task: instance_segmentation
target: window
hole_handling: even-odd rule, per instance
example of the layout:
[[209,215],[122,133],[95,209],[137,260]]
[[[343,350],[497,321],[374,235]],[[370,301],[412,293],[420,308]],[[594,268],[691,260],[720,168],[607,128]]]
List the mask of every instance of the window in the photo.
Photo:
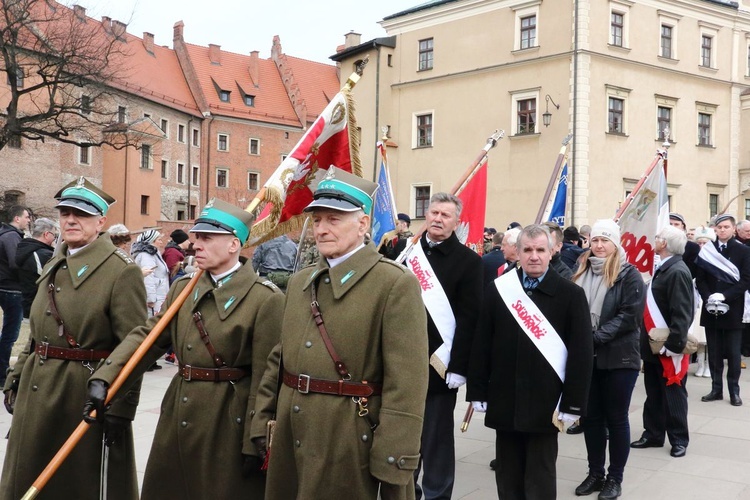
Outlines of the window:
[[228,151],[229,136],[226,134],[218,134],[217,149],[220,151]]
[[424,218],[428,210],[430,197],[431,197],[431,186],[414,186],[415,210],[415,218]]
[[126,109],[124,106],[118,106],[117,118],[117,122],[123,124],[121,123],[126,123],[127,116]]
[[718,214],[719,208],[719,194],[709,194],[709,217],[713,217]]
[[152,168],[151,163],[151,146],[144,144],[141,147],[141,163],[140,167],[143,169],[148,169]]
[[186,208],[184,203],[179,203],[179,202],[176,204],[177,220],[185,220],[186,218]]
[[287,159],[288,155],[289,154],[281,154],[281,162],[285,161]]
[[537,46],[536,45],[536,15],[533,15],[521,18],[520,36],[520,49],[525,49]]
[[661,39],[660,46],[661,50],[660,53],[662,57],[667,58],[672,58],[672,54],[673,28],[670,26],[662,24],[661,27]]
[[750,220],[750,199],[745,199],[744,208],[744,219],[746,220]]
[[184,164],[180,163],[177,163],[177,182],[181,184],[185,184],[184,173]]
[[671,125],[672,109],[668,107],[658,106],[657,109],[657,122],[658,140],[671,140],[671,137],[667,135],[671,130]]
[[140,213],[143,215],[148,215],[149,213],[149,196],[143,195],[141,195],[141,209]]
[[84,143],[79,146],[78,163],[85,165],[90,165],[90,145]]
[[160,174],[162,179],[167,179],[168,177],[168,161],[166,160],[161,160],[161,172]]
[[196,217],[196,213],[197,209],[196,205],[192,204],[189,207],[189,211],[190,219],[195,219]]
[[199,185],[199,181],[200,175],[199,167],[193,165],[192,169],[191,182],[193,186],[197,186]]
[[619,12],[611,11],[611,39],[610,43],[615,46],[624,47],[624,14]]
[[150,113],[146,113],[144,112],[143,114],[144,118],[148,118],[149,119],[151,118],[151,114]]
[[705,35],[701,35],[701,66],[709,68],[713,67],[712,66],[712,53],[713,37]]
[[246,106],[254,107],[254,100],[255,96],[249,95],[246,94],[244,97],[244,101]]
[[433,68],[433,37],[428,39],[422,40],[419,41],[419,71],[428,70]]
[[200,146],[200,133],[198,129],[194,128],[192,130],[192,144],[195,148]]
[[[24,87],[24,72],[22,68],[18,67],[15,72],[16,76],[15,81],[16,87],[20,89]],[[13,72],[10,68],[7,72],[7,84],[11,86],[11,75]]]
[[179,143],[185,143],[185,129],[186,129],[185,125],[179,124],[178,127],[178,135],[177,139]]
[[250,138],[249,141],[249,154],[252,155],[259,155],[260,153],[260,139],[254,138]]
[[7,144],[9,148],[16,149],[21,149],[22,145],[22,139],[21,137],[16,135],[12,135],[8,140]]
[[229,102],[230,100],[230,93],[232,92],[225,90],[220,90],[219,93],[219,97],[222,102]]
[[81,98],[81,113],[85,115],[87,115],[91,113],[91,100],[90,96],[86,95],[82,95]]
[[256,172],[248,172],[248,189],[251,191],[257,191],[259,188],[260,174]]
[[415,115],[416,126],[415,135],[416,139],[414,147],[418,148],[425,147],[431,147],[433,144],[433,116],[431,112],[427,114],[421,114]]
[[535,128],[536,118],[536,101],[535,97],[530,99],[517,100],[517,134],[531,134],[536,132]]
[[168,138],[169,136],[169,121],[166,119],[161,119],[160,122],[160,126],[161,130],[165,133]]
[[712,146],[711,133],[711,120],[712,116],[711,114],[699,112],[698,115],[698,145],[703,146]]
[[623,134],[624,132],[623,124],[624,112],[624,100],[618,98],[610,97],[608,100],[608,131],[611,133],[616,133]]
[[216,169],[216,186],[220,188],[228,188],[228,169]]
[[750,76],[750,44],[747,49],[747,68],[746,75],[749,76]]

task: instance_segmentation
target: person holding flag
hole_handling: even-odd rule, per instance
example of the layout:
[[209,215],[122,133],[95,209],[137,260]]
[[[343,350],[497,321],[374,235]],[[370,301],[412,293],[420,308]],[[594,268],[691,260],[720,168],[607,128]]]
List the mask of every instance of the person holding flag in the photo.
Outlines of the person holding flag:
[[[640,439],[631,443],[631,448],[663,447],[666,434],[672,447],[670,453],[672,457],[684,457],[689,440],[688,421],[688,396],[685,383],[689,362],[689,354],[683,354],[694,313],[694,294],[690,270],[682,258],[687,240],[685,232],[673,226],[666,226],[656,237],[655,253],[661,258],[647,290],[647,307],[644,319],[645,327],[641,335],[641,355],[644,362],[643,366],[646,395],[643,411],[644,431]],[[653,328],[665,328],[669,330],[669,335],[659,354],[652,353],[649,343],[649,331]]]
[[401,253],[405,248],[408,240],[414,236],[410,229],[411,218],[406,213],[398,213],[397,217],[396,232],[397,230],[396,236],[384,242],[380,248],[379,253],[392,260],[396,260]]
[[742,406],[739,385],[741,356],[740,352],[745,291],[750,287],[750,249],[735,239],[735,218],[728,214],[719,214],[714,221],[717,240],[702,246],[697,259],[696,285],[704,304],[701,314],[701,324],[706,330],[708,356],[712,382],[711,392],[701,398],[704,403],[723,399],[723,388],[724,356],[728,359],[727,382],[731,405]]

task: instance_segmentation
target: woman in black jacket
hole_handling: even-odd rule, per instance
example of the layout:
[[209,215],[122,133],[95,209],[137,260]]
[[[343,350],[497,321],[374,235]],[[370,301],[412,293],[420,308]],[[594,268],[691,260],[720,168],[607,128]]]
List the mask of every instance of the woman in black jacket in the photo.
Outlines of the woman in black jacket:
[[[600,490],[599,500],[610,500],[620,496],[624,469],[629,455],[630,431],[628,413],[631,397],[640,367],[639,339],[645,300],[645,287],[641,276],[635,267],[628,263],[620,245],[620,229],[612,219],[596,221],[592,229],[589,250],[580,258],[581,266],[572,279],[584,289],[590,308],[593,329],[594,365],[587,414],[582,420],[588,456],[589,474],[575,491],[576,495],[587,495]],[[605,466],[607,443],[607,429],[609,433],[609,464],[605,481]]]

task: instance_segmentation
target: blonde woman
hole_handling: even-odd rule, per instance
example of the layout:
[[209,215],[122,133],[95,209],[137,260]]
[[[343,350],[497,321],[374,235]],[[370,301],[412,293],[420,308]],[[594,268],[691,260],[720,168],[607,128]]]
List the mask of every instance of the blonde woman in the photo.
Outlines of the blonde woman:
[[[612,500],[621,495],[624,468],[628,459],[630,447],[630,430],[628,412],[631,397],[641,364],[639,340],[645,300],[645,286],[640,274],[626,259],[620,243],[620,227],[611,219],[597,221],[593,226],[590,235],[590,248],[579,259],[580,267],[572,279],[583,288],[589,303],[593,330],[594,364],[587,414],[582,420],[588,457],[589,474],[575,490],[576,495],[587,495],[600,490],[599,500]],[[606,450],[609,442],[609,467],[605,478]]]

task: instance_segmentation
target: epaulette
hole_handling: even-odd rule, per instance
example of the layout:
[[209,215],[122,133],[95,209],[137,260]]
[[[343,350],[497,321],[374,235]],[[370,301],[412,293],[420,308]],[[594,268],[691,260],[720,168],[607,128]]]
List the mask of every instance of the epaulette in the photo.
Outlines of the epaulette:
[[116,248],[115,252],[114,253],[119,257],[127,264],[135,264],[135,262],[130,255],[120,248]]
[[281,292],[281,291],[276,284],[269,280],[265,280],[261,281],[261,284],[275,291]]
[[178,281],[186,279],[191,279],[195,276],[195,272],[191,272],[193,273],[188,273],[181,276],[176,279],[175,281]]
[[396,267],[402,271],[407,271],[407,268],[403,265],[396,262],[383,256],[381,256],[380,262],[386,263]]

